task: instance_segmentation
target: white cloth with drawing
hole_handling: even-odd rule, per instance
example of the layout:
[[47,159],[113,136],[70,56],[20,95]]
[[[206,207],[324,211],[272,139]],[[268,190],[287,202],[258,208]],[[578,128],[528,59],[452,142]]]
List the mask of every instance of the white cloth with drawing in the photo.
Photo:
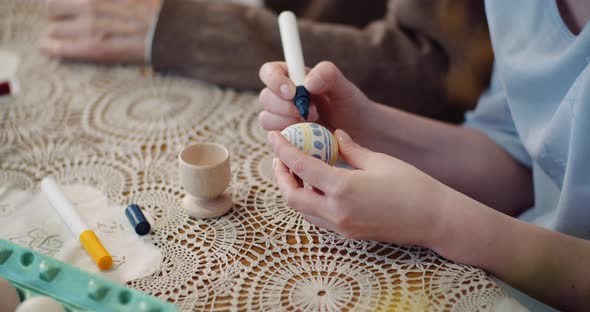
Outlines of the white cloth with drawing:
[[160,250],[154,246],[150,240],[149,235],[142,238],[136,234],[124,215],[124,207],[110,204],[102,193],[93,187],[81,185],[67,185],[61,186],[65,194],[85,222],[96,234],[113,257],[114,263],[113,269],[101,272],[84,250],[41,192],[34,193],[4,186],[0,188],[0,238],[8,240],[33,250],[50,256],[92,273],[101,275],[111,280],[123,283],[153,274],[160,268],[162,257]]

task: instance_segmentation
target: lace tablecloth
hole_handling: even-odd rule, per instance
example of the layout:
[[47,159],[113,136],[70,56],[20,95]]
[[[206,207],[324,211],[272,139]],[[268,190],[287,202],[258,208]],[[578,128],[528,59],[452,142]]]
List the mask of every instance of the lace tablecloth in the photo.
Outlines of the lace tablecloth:
[[[468,311],[489,309],[492,303],[507,296],[482,270],[450,262],[425,249],[346,239],[307,223],[298,213],[285,205],[270,173],[270,150],[266,143],[265,133],[257,124],[258,101],[255,94],[241,94],[196,81],[155,75],[148,70],[135,67],[110,67],[65,63],[47,59],[37,51],[36,42],[46,20],[41,2],[29,0],[0,0],[0,48],[12,51],[21,57],[16,76],[21,89],[16,96],[0,98],[0,185],[11,184],[26,190],[36,190],[41,178],[52,174],[61,184],[83,184],[99,189],[111,202],[123,206],[133,200],[146,209],[155,220],[149,240],[162,251],[163,257],[159,270],[150,276],[127,282],[129,286],[177,304],[183,310],[311,310],[322,311],[395,309]],[[232,158],[232,185],[234,208],[229,214],[214,220],[190,219],[179,205],[184,194],[177,176],[177,153],[187,144],[206,141],[217,142],[229,147]]]

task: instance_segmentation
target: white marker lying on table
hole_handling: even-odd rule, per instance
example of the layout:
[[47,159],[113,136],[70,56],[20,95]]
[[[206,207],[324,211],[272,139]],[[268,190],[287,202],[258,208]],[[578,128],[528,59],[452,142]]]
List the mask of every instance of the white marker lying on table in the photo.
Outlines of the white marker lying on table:
[[113,259],[93,231],[89,229],[71,204],[67,199],[53,178],[47,177],[41,181],[41,189],[55,210],[66,224],[70,230],[79,241],[88,254],[92,257],[98,268],[102,270],[107,270],[112,267]]
[[300,38],[298,28],[297,19],[293,12],[285,11],[278,16],[279,29],[281,37],[284,54],[288,69],[289,77],[296,86],[296,94],[293,101],[298,110],[300,115],[306,120],[307,120],[309,113],[310,94],[304,86],[305,76],[306,78],[305,66]]

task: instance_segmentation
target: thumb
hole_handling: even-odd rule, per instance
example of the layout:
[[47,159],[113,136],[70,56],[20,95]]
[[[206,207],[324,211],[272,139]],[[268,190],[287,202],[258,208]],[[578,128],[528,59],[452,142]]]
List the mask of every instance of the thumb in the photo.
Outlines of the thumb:
[[343,159],[345,161],[353,167],[360,169],[367,169],[370,160],[375,153],[368,149],[361,146],[352,140],[352,138],[344,131],[339,129],[335,131],[335,136],[337,139],[339,147],[339,152]]

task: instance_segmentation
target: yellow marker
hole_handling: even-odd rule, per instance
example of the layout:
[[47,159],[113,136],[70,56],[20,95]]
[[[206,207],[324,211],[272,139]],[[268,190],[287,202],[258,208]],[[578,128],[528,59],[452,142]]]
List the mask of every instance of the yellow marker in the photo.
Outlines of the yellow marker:
[[89,230],[86,225],[58,186],[54,179],[48,177],[41,180],[41,189],[48,199],[51,204],[71,231],[79,240],[82,246],[92,258],[100,270],[107,270],[111,268],[113,262],[112,258],[93,231]]
[[107,270],[111,268],[113,263],[112,257],[104,247],[94,232],[90,230],[86,230],[79,235],[80,242],[89,255],[93,258],[94,261],[101,270]]

